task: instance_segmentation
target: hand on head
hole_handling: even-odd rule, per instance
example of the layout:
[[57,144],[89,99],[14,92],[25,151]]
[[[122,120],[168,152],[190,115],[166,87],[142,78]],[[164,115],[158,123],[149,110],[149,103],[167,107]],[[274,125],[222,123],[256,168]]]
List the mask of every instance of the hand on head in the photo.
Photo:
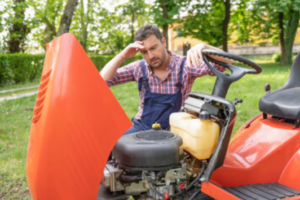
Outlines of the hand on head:
[[143,50],[144,49],[143,42],[141,41],[135,41],[135,42],[128,45],[121,53],[121,54],[125,59],[134,57],[139,50]]

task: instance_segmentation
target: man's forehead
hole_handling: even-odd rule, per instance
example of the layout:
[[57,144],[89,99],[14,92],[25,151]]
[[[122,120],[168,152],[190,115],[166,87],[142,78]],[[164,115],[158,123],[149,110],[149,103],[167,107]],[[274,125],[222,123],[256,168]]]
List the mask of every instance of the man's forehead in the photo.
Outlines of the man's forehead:
[[155,45],[160,44],[161,44],[161,41],[153,34],[151,34],[148,38],[142,41],[143,42],[143,46],[147,49],[150,48]]

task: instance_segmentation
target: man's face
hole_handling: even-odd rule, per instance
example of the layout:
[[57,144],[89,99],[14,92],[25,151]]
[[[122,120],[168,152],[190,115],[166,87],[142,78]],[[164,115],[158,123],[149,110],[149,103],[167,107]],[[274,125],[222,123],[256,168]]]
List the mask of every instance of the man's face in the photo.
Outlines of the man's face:
[[161,67],[164,62],[165,62],[167,55],[166,47],[166,43],[164,37],[161,42],[154,34],[152,34],[146,39],[142,41],[144,43],[142,44],[145,48],[140,50],[141,53],[143,57],[149,65],[153,68],[157,68]]

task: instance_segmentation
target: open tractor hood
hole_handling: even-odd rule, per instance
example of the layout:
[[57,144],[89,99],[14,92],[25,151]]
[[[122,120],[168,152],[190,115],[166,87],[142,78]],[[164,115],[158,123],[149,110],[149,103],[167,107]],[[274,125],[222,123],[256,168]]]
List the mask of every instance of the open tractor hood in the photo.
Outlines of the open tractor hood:
[[111,91],[86,53],[74,36],[67,33],[55,39],[47,45],[47,50],[40,85],[34,110],[30,133],[27,160],[27,178],[30,191],[33,199],[51,200],[56,199],[96,199],[103,171],[109,155],[114,145],[122,134],[132,125],[128,118]]

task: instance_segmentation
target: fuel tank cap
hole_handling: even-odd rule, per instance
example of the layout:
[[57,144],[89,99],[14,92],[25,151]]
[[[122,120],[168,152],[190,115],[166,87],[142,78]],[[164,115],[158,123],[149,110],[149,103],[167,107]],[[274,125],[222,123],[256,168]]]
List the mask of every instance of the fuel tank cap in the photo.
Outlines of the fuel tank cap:
[[199,117],[199,118],[203,120],[207,120],[211,119],[211,114],[206,111],[201,111]]

